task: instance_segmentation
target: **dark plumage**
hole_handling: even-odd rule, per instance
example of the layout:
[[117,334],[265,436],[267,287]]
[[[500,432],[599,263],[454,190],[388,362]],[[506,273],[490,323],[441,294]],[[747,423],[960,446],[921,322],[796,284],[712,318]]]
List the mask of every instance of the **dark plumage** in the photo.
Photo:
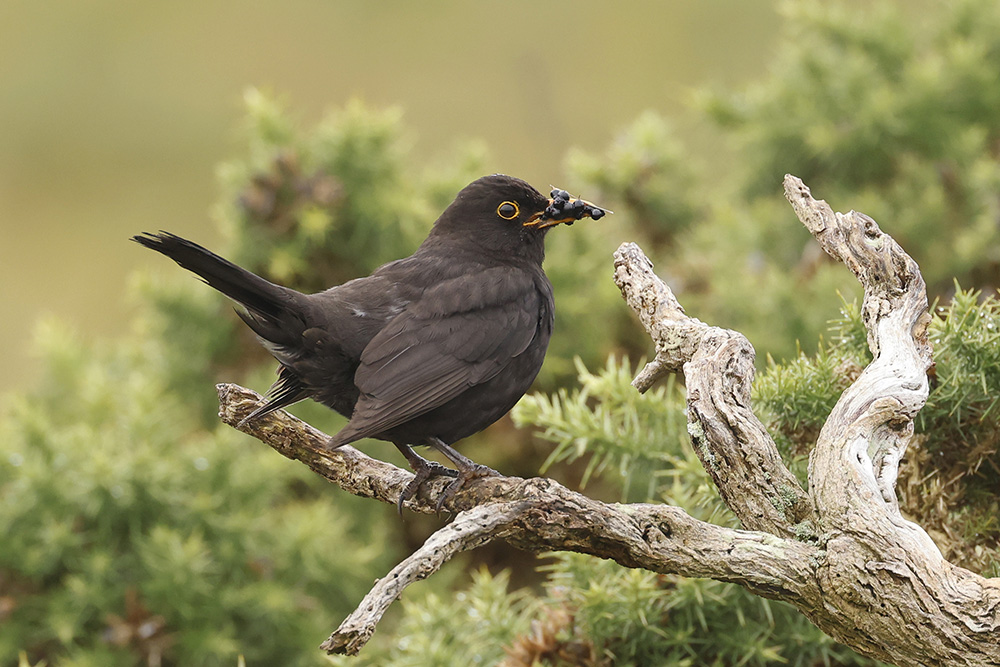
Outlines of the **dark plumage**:
[[400,506],[430,475],[457,473],[417,456],[411,445],[433,445],[454,462],[461,472],[443,497],[451,496],[467,479],[492,472],[454,451],[451,444],[488,426],[507,412],[530,386],[541,366],[552,330],[554,314],[552,286],[542,270],[545,235],[550,227],[586,216],[600,218],[605,211],[557,190],[548,199],[524,181],[501,174],[480,178],[463,189],[435,223],[429,235],[412,256],[383,265],[372,274],[309,296],[270,282],[185,239],[165,232],[136,236],[132,239],[169,257],[245,308],[240,316],[280,364],[277,379],[265,400],[244,422],[309,397],[349,417],[349,422],[330,439],[333,448],[370,436],[395,443],[418,475],[400,498]]

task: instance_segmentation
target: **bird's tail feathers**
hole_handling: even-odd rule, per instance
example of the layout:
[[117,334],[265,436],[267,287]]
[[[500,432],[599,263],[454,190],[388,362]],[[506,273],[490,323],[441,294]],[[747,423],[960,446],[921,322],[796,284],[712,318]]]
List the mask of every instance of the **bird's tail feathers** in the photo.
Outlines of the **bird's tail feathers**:
[[278,378],[268,391],[266,396],[257,407],[237,424],[237,429],[255,419],[269,413],[293,404],[308,397],[308,393],[298,376],[285,366],[280,366],[278,372]]
[[278,345],[288,344],[287,337],[297,328],[301,333],[302,304],[295,303],[305,295],[270,282],[240,267],[193,242],[168,232],[154,233],[133,236],[132,240],[172,259],[182,267],[196,274],[209,285],[246,308],[248,312],[246,317],[241,313],[242,319],[261,337]]

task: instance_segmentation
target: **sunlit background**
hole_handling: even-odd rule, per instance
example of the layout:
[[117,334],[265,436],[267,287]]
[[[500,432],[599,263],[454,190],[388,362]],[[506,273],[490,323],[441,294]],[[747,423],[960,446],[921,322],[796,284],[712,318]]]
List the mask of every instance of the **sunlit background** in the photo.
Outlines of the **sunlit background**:
[[690,0],[630,2],[335,2],[330,0],[133,3],[108,0],[5,0],[0,11],[0,344],[0,390],[28,386],[37,369],[30,355],[32,332],[39,318],[55,315],[89,336],[112,334],[128,322],[127,277],[132,270],[156,260],[126,239],[138,231],[166,228],[211,245],[218,237],[210,213],[218,197],[215,166],[242,151],[239,128],[245,90],[256,86],[280,95],[306,124],[355,97],[372,105],[400,107],[412,139],[414,161],[444,161],[461,141],[480,139],[489,150],[489,170],[516,174],[543,188],[561,182],[567,149],[604,150],[616,132],[648,108],[668,113],[695,151],[715,152],[711,137],[701,136],[685,116],[692,90],[706,86],[733,85],[762,75],[781,25],[772,0]]

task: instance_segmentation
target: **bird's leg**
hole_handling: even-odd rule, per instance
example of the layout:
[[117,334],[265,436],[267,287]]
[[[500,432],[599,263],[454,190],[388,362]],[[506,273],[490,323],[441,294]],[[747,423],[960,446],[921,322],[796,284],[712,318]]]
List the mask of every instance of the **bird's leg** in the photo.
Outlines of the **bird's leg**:
[[409,444],[394,443],[406,459],[415,474],[414,478],[401,493],[397,503],[397,510],[402,516],[403,503],[414,496],[425,481],[434,476],[442,476],[457,477],[459,473],[457,471],[425,458],[416,453]]
[[444,503],[451,498],[468,482],[475,478],[494,476],[502,476],[500,473],[484,465],[476,463],[453,448],[438,438],[427,438],[426,443],[444,454],[458,469],[457,478],[444,489],[438,500],[435,510],[439,513]]

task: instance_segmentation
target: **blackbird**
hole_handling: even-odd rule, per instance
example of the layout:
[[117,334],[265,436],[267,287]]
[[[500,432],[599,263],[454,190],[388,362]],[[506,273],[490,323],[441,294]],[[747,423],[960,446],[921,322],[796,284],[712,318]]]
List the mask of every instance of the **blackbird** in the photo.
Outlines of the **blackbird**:
[[[450,445],[489,426],[509,411],[528,389],[542,365],[554,323],[553,287],[542,269],[545,236],[551,227],[589,217],[598,220],[606,211],[556,188],[547,198],[521,179],[499,174],[482,177],[462,189],[437,220],[427,238],[411,256],[385,264],[370,275],[309,295],[272,283],[183,238],[167,232],[137,234],[131,239],[174,260],[244,308],[237,313],[279,363],[277,378],[263,401],[243,422],[310,397],[350,418],[347,424],[328,441],[331,449],[368,437],[393,442],[417,474],[398,499],[399,509],[431,475],[455,476],[439,500],[438,507],[472,478],[496,473],[459,453]],[[413,445],[430,445],[455,464],[457,471],[425,459],[413,450]]]

